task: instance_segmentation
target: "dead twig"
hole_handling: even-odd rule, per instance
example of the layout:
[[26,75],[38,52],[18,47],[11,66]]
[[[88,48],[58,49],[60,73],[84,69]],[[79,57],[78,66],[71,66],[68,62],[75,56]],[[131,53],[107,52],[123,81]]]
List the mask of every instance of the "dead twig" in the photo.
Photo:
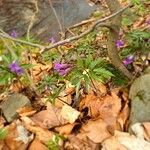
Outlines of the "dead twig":
[[58,42],[53,44],[53,45],[44,46],[44,45],[37,44],[33,43],[18,39],[12,37],[7,34],[1,29],[0,30],[1,34],[0,32],[0,37],[6,38],[14,41],[17,42],[28,45],[30,45],[30,46],[39,48],[41,50],[40,53],[43,53],[53,48],[57,47],[61,45],[63,45],[70,42],[77,40],[83,37],[88,34],[95,29],[95,27],[99,26],[104,27],[111,28],[109,29],[113,28],[108,24],[106,23],[102,23],[116,16],[124,11],[129,7],[130,7],[131,4],[128,4],[127,6],[110,15],[104,18],[100,19],[93,24],[89,29],[79,35],[75,36],[72,37]]

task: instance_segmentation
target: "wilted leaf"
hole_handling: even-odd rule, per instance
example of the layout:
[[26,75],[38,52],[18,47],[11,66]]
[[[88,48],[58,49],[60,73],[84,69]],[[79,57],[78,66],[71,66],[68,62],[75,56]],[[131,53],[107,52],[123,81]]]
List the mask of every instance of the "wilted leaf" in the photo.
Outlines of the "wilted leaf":
[[28,150],[48,150],[48,149],[45,145],[40,142],[40,139],[39,141],[36,137],[31,144]]
[[27,117],[23,117],[21,118],[23,122],[26,129],[35,134],[37,139],[38,139],[42,142],[46,144],[47,144],[48,141],[53,137],[54,133],[46,129],[44,129],[38,126],[35,126],[34,122],[29,118]]
[[21,107],[21,108],[17,110],[17,112],[19,115],[19,116],[23,117],[27,116],[31,116],[31,115],[35,114],[36,110],[33,110],[33,108],[29,106],[24,106],[26,107]]
[[28,146],[30,140],[26,141],[28,143],[24,144],[25,143],[21,140],[16,140],[17,137],[18,139],[19,134],[17,130],[17,124],[13,123],[10,125],[9,126],[7,130],[8,133],[5,139],[5,142],[8,147],[12,150],[19,150],[17,149],[22,148],[22,150],[23,150],[27,147],[25,146]]
[[74,123],[77,118],[78,118],[80,114],[81,113],[70,106],[66,105],[65,104],[62,108],[61,112],[61,116],[65,119],[70,123]]
[[73,128],[75,125],[76,124],[68,124],[63,126],[57,127],[55,129],[58,133],[59,131],[59,134],[63,135],[67,135],[71,134],[71,132]]
[[66,121],[66,120],[62,118],[61,113],[61,109],[59,108],[57,108],[50,103],[48,103],[47,110],[44,110],[32,116],[31,118],[35,123],[36,124],[44,128],[48,128],[49,129],[53,127],[59,126],[67,123],[69,121]]
[[108,130],[108,126],[107,125],[102,119],[97,119],[99,120],[91,120],[86,123],[88,124],[83,125],[83,128],[82,126],[80,133],[81,131],[81,136],[82,134],[86,136],[91,140],[96,143],[100,143],[101,142],[109,137],[111,137],[112,136]]

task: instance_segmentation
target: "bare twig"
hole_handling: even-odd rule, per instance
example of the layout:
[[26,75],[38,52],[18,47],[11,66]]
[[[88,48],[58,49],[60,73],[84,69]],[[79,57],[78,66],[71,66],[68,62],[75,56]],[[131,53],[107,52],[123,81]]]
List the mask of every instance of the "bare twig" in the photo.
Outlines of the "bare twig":
[[36,44],[22,40],[18,39],[12,37],[7,34],[3,34],[5,33],[0,29],[0,37],[6,38],[14,41],[17,42],[24,44],[29,45],[33,47],[36,47],[42,50],[40,52],[42,53],[47,51],[51,49],[67,43],[71,42],[75,40],[77,40],[88,34],[92,31],[93,31],[95,27],[100,26],[107,27],[111,29],[112,27],[109,25],[105,23],[102,23],[116,16],[126,10],[130,5],[129,3],[127,6],[110,15],[104,18],[100,19],[93,24],[88,30],[80,34],[81,35],[74,36],[70,38],[64,40],[53,44],[54,45],[43,46],[45,45]]
[[112,27],[105,23],[102,23],[116,16],[121,13],[125,10],[131,5],[129,3],[127,6],[110,15],[107,17],[101,19],[96,22],[87,30],[79,35],[66,39],[62,41],[60,41],[52,45],[46,46],[43,50],[39,51],[42,53],[47,51],[53,48],[57,47],[61,45],[63,45],[67,43],[71,42],[75,40],[77,40],[88,34],[92,31],[93,31],[96,26],[99,25],[97,26],[102,26],[110,28]]
[[69,27],[69,29],[72,29],[86,24],[97,20],[94,18],[91,19],[85,20],[81,22]]
[[12,40],[13,41],[17,42],[28,45],[34,47],[38,47],[40,49],[44,49],[44,46],[42,45],[33,43],[26,41],[15,38],[14,38],[10,36],[1,29],[0,30],[1,34],[0,32],[0,37],[1,37]]

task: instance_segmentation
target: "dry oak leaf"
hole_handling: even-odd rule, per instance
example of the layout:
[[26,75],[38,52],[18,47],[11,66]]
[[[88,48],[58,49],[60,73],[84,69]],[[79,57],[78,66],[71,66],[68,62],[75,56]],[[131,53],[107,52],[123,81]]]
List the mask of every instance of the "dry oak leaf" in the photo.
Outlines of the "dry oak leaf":
[[126,122],[129,117],[129,112],[130,112],[128,104],[126,103],[124,107],[119,114],[118,119],[117,117],[117,122],[119,125],[122,132],[124,130],[126,126]]
[[86,95],[86,97],[81,101],[80,106],[80,110],[85,109],[83,108],[88,107],[90,111],[89,114],[92,118],[95,118],[99,116],[104,120],[110,124],[113,124],[115,121],[120,111],[121,107],[121,100],[116,94],[112,92],[111,95],[107,95],[102,98],[104,99],[100,99],[99,97],[92,94],[93,95]]
[[22,117],[21,120],[22,120],[24,125],[27,130],[35,134],[37,139],[38,139],[42,142],[46,144],[51,138],[52,140],[52,138],[54,134],[54,133],[46,129],[44,129],[40,127],[35,125],[34,123],[30,118],[26,117]]
[[22,107],[17,110],[17,112],[19,115],[19,116],[23,117],[27,116],[31,116],[36,113],[36,110],[32,110],[34,109],[30,106],[24,106],[26,107]]
[[36,137],[31,144],[28,150],[48,150],[48,149],[44,144],[40,142],[40,139],[39,141]]
[[65,144],[64,148],[66,149],[64,150],[100,150],[95,148],[97,148],[97,144],[91,142],[87,139],[88,140],[82,140],[74,135],[70,135],[69,137],[68,135],[68,140]]
[[47,103],[47,109],[40,112],[32,116],[31,119],[35,124],[41,126],[42,128],[46,128],[48,129],[58,126],[63,125],[69,122],[65,120],[61,115],[61,109],[56,107],[50,103]]
[[60,133],[59,134],[63,135],[67,135],[71,134],[73,127],[74,129],[75,124],[66,124],[66,125],[58,127],[55,128],[56,131]]
[[61,116],[68,121],[68,122],[72,124],[73,123],[77,120],[75,119],[79,119],[78,118],[80,114],[81,113],[70,106],[68,105],[64,105],[61,110]]
[[108,138],[112,136],[108,130],[108,126],[107,125],[102,119],[97,119],[99,120],[89,120],[86,125],[85,123],[82,127],[80,131],[80,133],[81,131],[80,136],[86,136],[95,143],[99,143]]
[[6,145],[10,148],[9,149],[13,150],[17,150],[21,148],[23,149],[21,150],[24,150],[28,145],[30,141],[30,139],[24,143],[24,141],[20,139],[18,139],[20,133],[18,133],[17,126],[19,126],[15,123],[11,123],[13,124],[10,124],[7,130],[8,133],[5,139],[5,141]]

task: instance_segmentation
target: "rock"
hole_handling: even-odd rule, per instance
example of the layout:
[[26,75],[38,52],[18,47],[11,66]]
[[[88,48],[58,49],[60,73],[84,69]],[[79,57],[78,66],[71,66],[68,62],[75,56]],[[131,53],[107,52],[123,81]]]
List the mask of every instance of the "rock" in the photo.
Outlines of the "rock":
[[[48,40],[52,35],[56,38],[60,37],[59,31],[60,33],[61,29],[63,32],[68,27],[81,21],[86,19],[96,10],[96,6],[95,5],[91,6],[88,4],[87,0],[51,0],[52,5],[57,15],[58,20],[57,21],[56,16],[50,5],[49,0],[23,0],[25,1],[19,0],[4,0],[0,6],[1,7],[0,12],[0,27],[9,34],[13,30],[17,31],[18,35],[21,36],[25,35],[26,33],[32,17],[35,14],[36,10],[35,4],[38,2],[38,11],[33,22],[33,25],[31,29],[31,34],[40,39],[48,41]],[[58,22],[59,19],[59,24]]]
[[129,117],[130,124],[129,129],[134,123],[141,122],[139,123],[144,122],[150,121],[150,73],[147,72],[147,73],[141,76],[134,81],[130,89],[129,96],[129,97],[131,100],[131,106],[130,119]]
[[14,94],[10,96],[9,96],[2,105],[2,111],[4,115],[4,116],[8,122],[10,122],[17,118],[18,116],[17,112],[16,111],[20,108],[26,106],[31,106],[30,100],[25,96],[21,94]]

